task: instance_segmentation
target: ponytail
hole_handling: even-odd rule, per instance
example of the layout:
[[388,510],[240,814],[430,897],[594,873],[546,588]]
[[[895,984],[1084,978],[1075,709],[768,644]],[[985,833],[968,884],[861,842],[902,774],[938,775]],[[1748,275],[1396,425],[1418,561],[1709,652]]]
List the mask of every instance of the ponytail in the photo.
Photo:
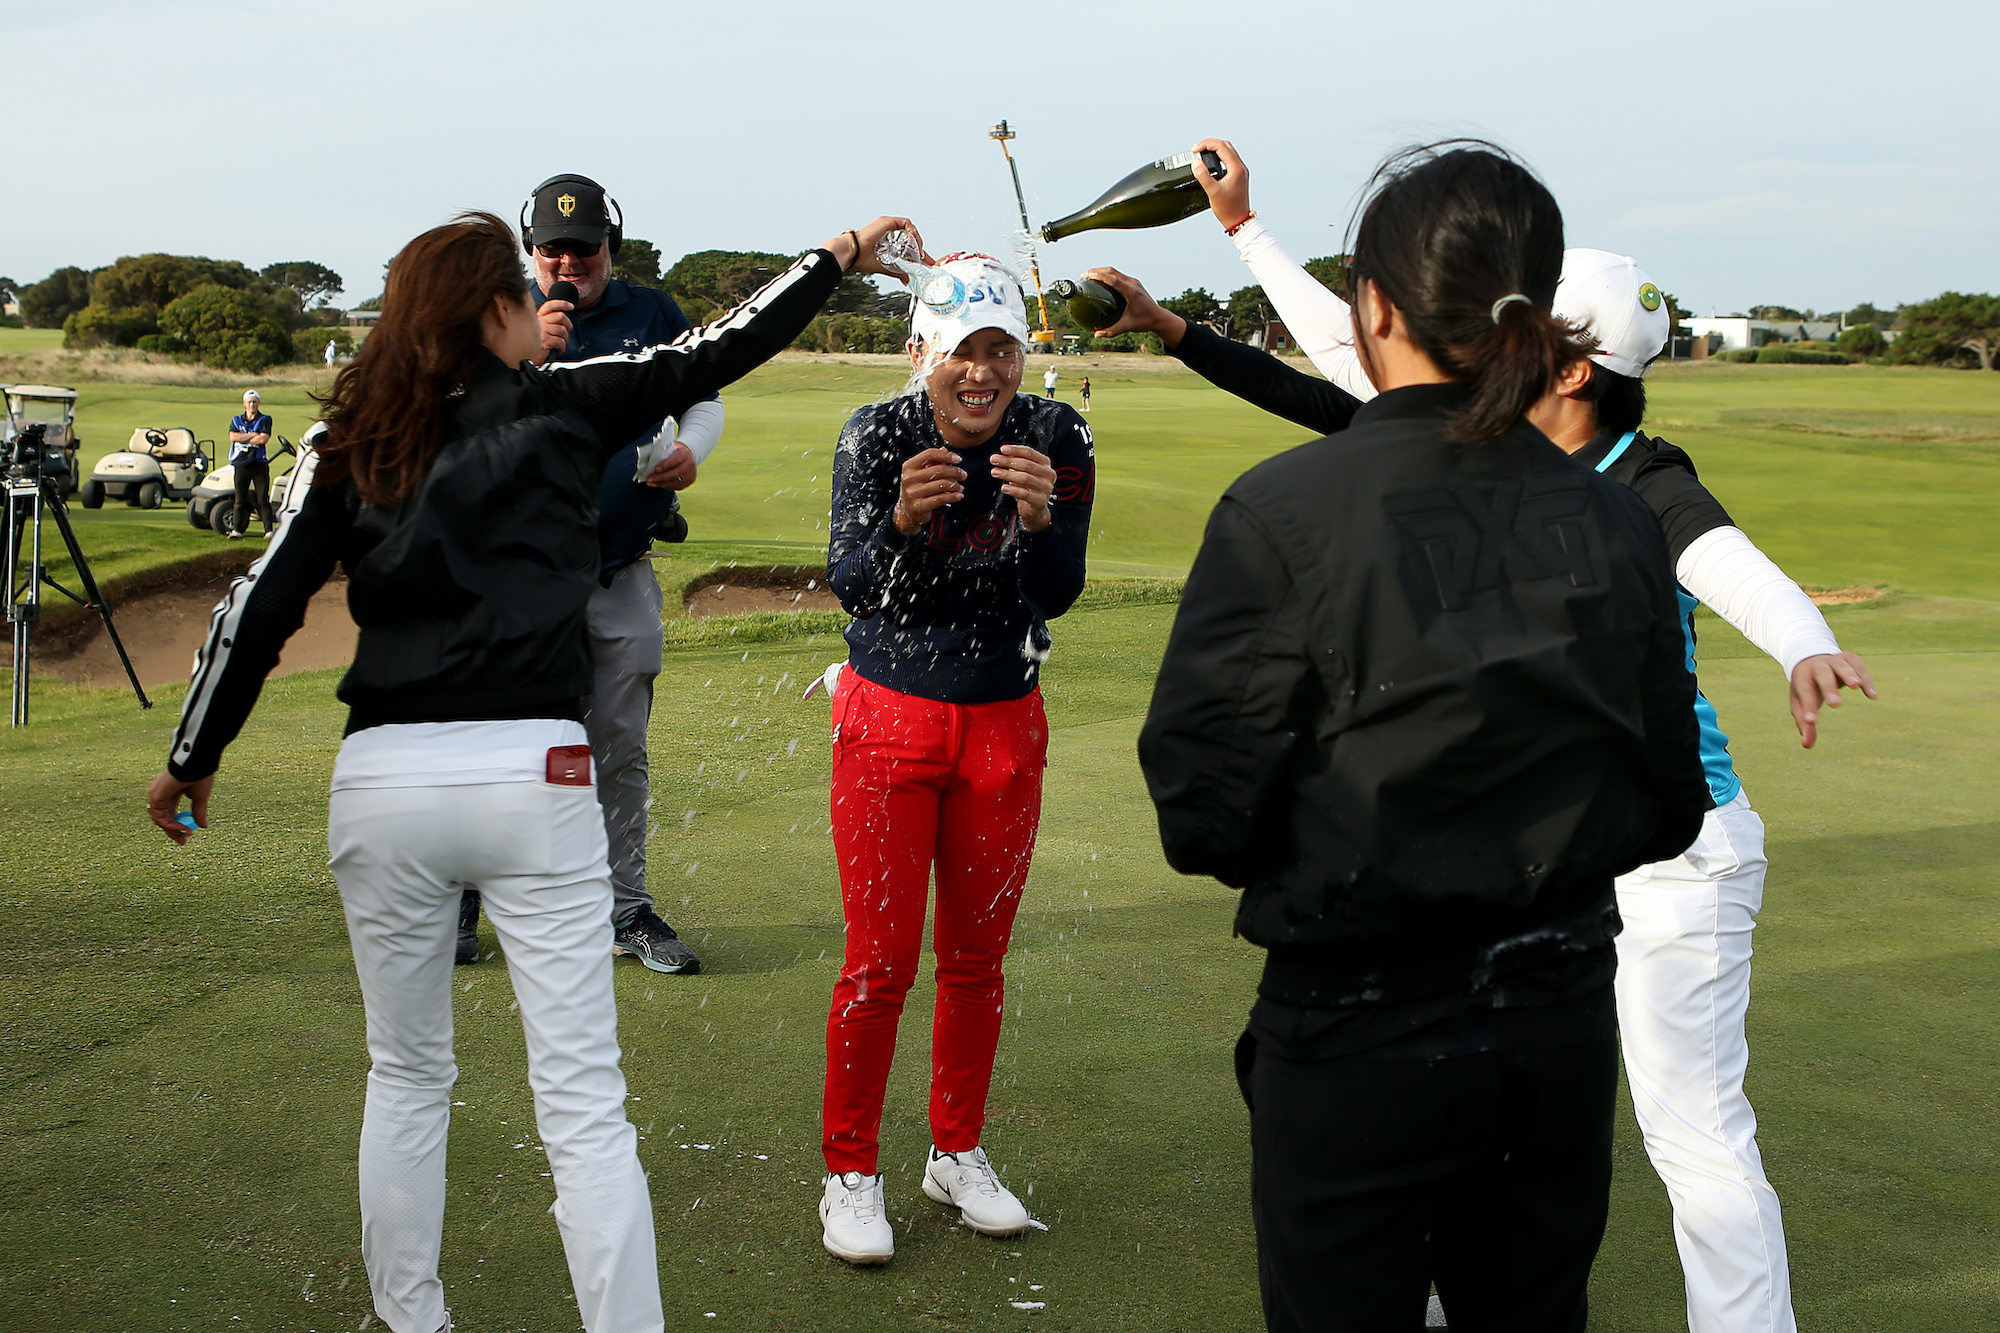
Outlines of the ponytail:
[[1569,324],[1545,308],[1519,301],[1495,308],[1498,316],[1490,327],[1468,343],[1430,350],[1442,370],[1472,385],[1472,401],[1451,416],[1445,433],[1448,441],[1473,446],[1484,444],[1509,430],[1556,385],[1564,368],[1585,354]]
[[1447,439],[1477,447],[1507,432],[1556,384],[1564,369],[1594,349],[1594,342],[1551,313],[1564,250],[1561,213],[1551,193],[1529,170],[1489,143],[1456,140],[1402,151],[1379,167],[1347,248],[1354,257],[1352,283],[1366,277],[1401,312],[1410,335],[1446,375],[1471,387],[1471,401],[1449,419]]

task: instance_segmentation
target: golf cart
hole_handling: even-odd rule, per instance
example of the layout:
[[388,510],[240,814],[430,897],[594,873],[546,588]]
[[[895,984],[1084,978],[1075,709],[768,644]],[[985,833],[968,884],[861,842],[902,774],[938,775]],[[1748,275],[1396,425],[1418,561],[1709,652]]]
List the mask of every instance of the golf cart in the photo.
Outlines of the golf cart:
[[75,433],[74,422],[78,392],[71,388],[47,385],[21,384],[5,386],[6,420],[0,427],[0,437],[11,441],[32,425],[39,423],[46,425],[45,447],[60,450],[68,462],[68,479],[64,487],[65,493],[74,494],[78,488],[77,458],[80,442]]
[[[198,529],[209,529],[226,537],[232,529],[235,517],[235,481],[233,465],[226,464],[210,472],[189,494],[187,512],[189,524]],[[282,506],[295,468],[271,479],[269,502],[274,512]],[[290,440],[282,436],[274,436],[275,446],[268,451],[272,463],[284,456],[297,457],[297,450]],[[242,529],[249,529],[247,520]]]
[[86,509],[99,509],[107,498],[121,499],[130,506],[156,510],[168,499],[179,500],[191,495],[207,473],[209,461],[204,449],[212,447],[213,441],[197,441],[192,430],[186,427],[164,428],[136,427],[125,449],[102,457],[81,486],[81,502]]

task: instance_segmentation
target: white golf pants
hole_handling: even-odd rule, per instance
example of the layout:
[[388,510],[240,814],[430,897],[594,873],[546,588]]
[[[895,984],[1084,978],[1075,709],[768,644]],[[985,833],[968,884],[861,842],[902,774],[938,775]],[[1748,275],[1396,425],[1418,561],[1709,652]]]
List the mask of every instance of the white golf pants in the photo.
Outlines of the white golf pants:
[[1698,840],[1679,858],[1642,867],[1616,881],[1624,931],[1618,938],[1616,993],[1623,1052],[1636,1113],[1650,1159],[1668,1190],[1685,1281],[1690,1333],[1796,1333],[1779,1201],[1764,1172],[1755,1136],[1757,1123],[1743,1086],[1747,1063],[1745,1030],[1755,918],[1761,906],[1766,867],[1763,823],[1742,794],[1707,815]]
[[455,1078],[451,987],[460,884],[477,882],[505,953],[524,1027],[537,1122],[558,1196],[554,1206],[583,1325],[591,1333],[652,1333],[663,1328],[651,1205],[626,1110],[612,985],[611,900],[603,816],[592,787],[517,781],[458,786],[345,788],[330,796],[329,842],[366,1008],[369,1073],[359,1161],[362,1248],[377,1313],[394,1333],[434,1333],[446,1320],[438,1267],[446,1189],[446,1140]]

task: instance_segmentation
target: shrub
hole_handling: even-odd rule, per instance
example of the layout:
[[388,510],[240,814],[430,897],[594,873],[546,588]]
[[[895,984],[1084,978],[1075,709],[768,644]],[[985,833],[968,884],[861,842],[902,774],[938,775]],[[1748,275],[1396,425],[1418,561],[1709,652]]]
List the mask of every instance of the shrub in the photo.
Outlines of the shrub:
[[1836,346],[1839,351],[1852,357],[1867,358],[1881,355],[1887,347],[1887,342],[1873,323],[1862,323],[1844,330],[1837,339]]
[[791,346],[797,349],[826,353],[852,352],[859,353],[890,353],[902,351],[910,331],[906,322],[855,314],[836,313],[815,317]]
[[90,275],[80,268],[71,266],[57,269],[47,279],[22,289],[19,297],[23,321],[28,327],[45,328],[62,328],[69,316],[89,304]]
[[234,288],[212,285],[199,288],[171,302],[161,314],[161,325],[205,363],[224,369],[254,373],[292,357],[292,343],[270,298]]
[[1773,344],[1757,350],[1756,360],[1758,364],[1787,364],[1840,365],[1849,364],[1849,358],[1837,352],[1801,348],[1797,345]]
[[105,346],[133,346],[139,337],[161,331],[157,315],[150,307],[112,308],[93,304],[70,314],[63,322],[64,346],[73,350]]
[[321,326],[296,329],[291,336],[295,359],[317,363],[323,359],[325,344],[330,340],[335,344],[336,356],[351,357],[355,349],[354,339],[347,329]]
[[1758,359],[1759,349],[1747,348],[1740,348],[1726,350],[1719,354],[1719,359],[1731,363],[1755,363]]
[[170,354],[184,352],[187,348],[177,337],[165,334],[150,334],[139,337],[136,345],[141,352],[160,354]]

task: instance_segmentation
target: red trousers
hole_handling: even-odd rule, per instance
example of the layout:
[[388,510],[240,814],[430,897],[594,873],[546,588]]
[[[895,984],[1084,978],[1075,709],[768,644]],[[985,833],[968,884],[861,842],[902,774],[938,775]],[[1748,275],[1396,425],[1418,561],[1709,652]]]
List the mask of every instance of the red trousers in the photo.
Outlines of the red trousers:
[[862,678],[845,671],[833,703],[831,824],[839,865],[847,933],[844,963],[834,991],[827,1031],[827,1069],[823,1108],[823,1150],[829,1171],[875,1173],[886,1086],[905,997],[918,969],[929,884],[934,866],[937,888],[934,939],[938,993],[933,1024],[930,1117],[934,1145],[942,1151],[966,1151],[979,1144],[1004,1005],[1003,965],[1038,826],[1048,727],[1039,691],[1009,702],[961,705],[902,694]]

